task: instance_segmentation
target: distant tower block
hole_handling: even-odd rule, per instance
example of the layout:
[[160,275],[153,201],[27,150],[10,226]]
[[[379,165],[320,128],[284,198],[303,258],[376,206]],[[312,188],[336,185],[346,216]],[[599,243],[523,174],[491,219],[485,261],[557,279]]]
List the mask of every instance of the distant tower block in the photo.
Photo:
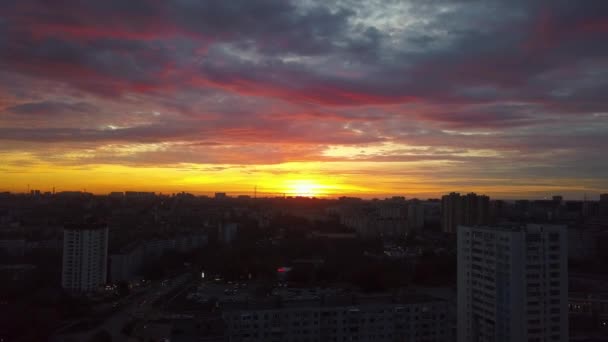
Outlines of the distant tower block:
[[108,229],[106,225],[96,225],[85,224],[81,225],[69,225],[64,228],[62,280],[62,287],[70,292],[81,293],[93,292],[106,283],[107,269]]

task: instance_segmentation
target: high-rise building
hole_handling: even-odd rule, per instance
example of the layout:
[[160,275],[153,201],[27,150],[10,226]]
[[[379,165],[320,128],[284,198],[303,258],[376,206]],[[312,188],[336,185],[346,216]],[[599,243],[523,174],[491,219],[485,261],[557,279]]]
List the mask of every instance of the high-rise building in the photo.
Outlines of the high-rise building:
[[490,204],[490,200],[488,196],[482,195],[478,195],[474,193],[470,193],[462,197],[463,205],[462,204],[464,220],[463,225],[484,225],[489,223]]
[[490,202],[490,218],[489,218],[491,223],[496,223],[500,221],[502,219],[506,217],[507,213],[507,204],[502,200],[494,200]]
[[458,290],[458,342],[479,341],[568,341],[568,305],[567,234],[565,226],[538,225],[508,227],[458,227]]
[[64,227],[62,282],[62,287],[67,290],[74,292],[91,292],[96,290],[102,285],[106,283],[107,267],[108,229],[106,225],[87,225],[72,225]]
[[423,204],[418,201],[413,201],[407,204],[407,221],[408,231],[418,231],[422,229],[424,225],[425,219],[425,209]]
[[455,233],[456,229],[458,225],[463,223],[463,216],[462,203],[460,194],[452,192],[448,195],[443,195],[441,203],[441,218],[442,231],[448,233]]
[[599,211],[602,216],[608,216],[608,194],[601,194],[600,196],[599,207]]
[[453,193],[442,197],[441,209],[442,221],[442,231],[449,233],[456,233],[456,227],[463,224],[468,226],[481,225],[485,225],[489,223],[490,219],[490,197],[483,195],[479,195],[472,193],[462,196],[458,193]]

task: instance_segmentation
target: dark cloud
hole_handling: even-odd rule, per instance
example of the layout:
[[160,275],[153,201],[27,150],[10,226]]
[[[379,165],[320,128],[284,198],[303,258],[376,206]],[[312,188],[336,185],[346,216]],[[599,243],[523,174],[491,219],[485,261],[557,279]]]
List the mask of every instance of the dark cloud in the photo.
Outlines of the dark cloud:
[[90,104],[82,102],[71,103],[67,103],[52,101],[46,101],[42,102],[31,102],[18,105],[7,108],[6,111],[17,114],[24,115],[47,115],[51,117],[58,114],[61,115],[77,113],[95,113],[99,110],[94,106]]
[[[351,4],[329,7],[321,3],[303,7],[287,1],[185,1],[163,2],[141,0],[126,4],[117,1],[97,2],[66,1],[61,7],[29,1],[15,3],[10,10],[8,35],[14,37],[2,56],[5,63],[43,75],[64,79],[86,89],[113,94],[180,87],[192,77],[197,78],[199,86],[224,88],[243,93],[334,105],[396,103],[415,100],[428,101],[479,101],[480,94],[466,89],[494,88],[496,92],[482,94],[483,101],[499,100],[506,96],[548,98],[525,85],[538,76],[560,68],[575,68],[585,60],[605,57],[608,49],[598,42],[605,30],[606,5],[601,2],[589,1],[583,5],[564,2],[530,4],[526,2],[433,2],[408,6],[402,15],[414,22],[417,15],[426,16],[424,23],[417,22],[395,38],[396,33],[376,27],[383,24],[383,18],[355,24],[354,19],[366,19],[372,9]],[[138,37],[149,32],[151,40]],[[86,40],[77,39],[80,34],[86,36]]]
[[[307,1],[135,0],[81,1],[9,0],[0,2],[0,141],[21,143],[28,152],[38,149],[40,144],[57,144],[66,149],[78,144],[94,150],[113,144],[169,144],[163,151],[134,152],[134,156],[98,155],[102,163],[128,163],[130,158],[161,163],[198,162],[251,163],[254,158],[273,163],[295,160],[354,160],[362,162],[442,162],[475,168],[477,163],[510,173],[509,162],[525,163],[515,173],[538,174],[558,165],[555,174],[566,177],[577,172],[597,178],[606,165],[596,161],[599,152],[607,145],[608,81],[608,2],[601,0],[575,1],[479,1],[475,0],[391,1]],[[450,149],[448,153],[412,153],[402,150],[336,157],[325,154],[329,145],[368,148],[385,144]],[[593,168],[582,165],[591,158]]]

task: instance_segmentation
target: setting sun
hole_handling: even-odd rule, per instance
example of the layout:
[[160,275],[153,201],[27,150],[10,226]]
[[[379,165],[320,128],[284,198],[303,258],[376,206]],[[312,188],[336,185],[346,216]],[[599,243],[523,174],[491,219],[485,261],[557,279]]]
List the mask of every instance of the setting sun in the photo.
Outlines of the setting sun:
[[324,195],[323,188],[325,187],[320,184],[310,180],[294,180],[287,183],[287,194],[293,196],[312,197],[316,197]]

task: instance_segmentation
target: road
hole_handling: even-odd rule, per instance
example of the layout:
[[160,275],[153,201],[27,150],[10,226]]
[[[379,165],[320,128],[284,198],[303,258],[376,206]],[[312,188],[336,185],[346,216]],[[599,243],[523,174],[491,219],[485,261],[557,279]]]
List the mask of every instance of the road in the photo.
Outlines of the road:
[[83,332],[69,335],[69,338],[74,338],[79,341],[86,341],[92,334],[103,329],[112,335],[112,342],[118,342],[127,341],[128,337],[122,333],[123,327],[128,323],[134,320],[139,321],[144,321],[155,318],[159,313],[157,308],[152,305],[164,296],[176,290],[181,286],[185,285],[191,278],[191,274],[185,273],[165,281],[152,284],[143,294],[139,294],[127,299],[120,309],[107,318],[101,325],[90,331]]

